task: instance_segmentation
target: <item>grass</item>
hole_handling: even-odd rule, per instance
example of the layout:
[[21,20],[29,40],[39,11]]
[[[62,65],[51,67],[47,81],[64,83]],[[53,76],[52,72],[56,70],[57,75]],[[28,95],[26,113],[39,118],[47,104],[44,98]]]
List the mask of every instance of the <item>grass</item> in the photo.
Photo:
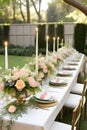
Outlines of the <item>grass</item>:
[[[34,59],[33,55],[32,57],[20,56],[9,56],[8,59],[8,66],[9,68],[13,68],[15,65],[15,67],[19,66],[20,68],[24,66],[24,64],[28,63],[34,60]],[[5,59],[4,55],[0,55],[0,65],[2,68],[3,71],[5,67]]]

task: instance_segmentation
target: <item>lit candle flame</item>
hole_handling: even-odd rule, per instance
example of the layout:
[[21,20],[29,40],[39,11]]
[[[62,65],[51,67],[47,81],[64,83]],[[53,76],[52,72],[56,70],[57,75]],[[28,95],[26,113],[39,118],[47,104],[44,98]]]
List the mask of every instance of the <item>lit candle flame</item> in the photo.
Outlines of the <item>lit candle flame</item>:
[[46,37],[47,41],[49,38],[48,34]]
[[38,28],[36,26],[36,32],[38,32]]
[[5,46],[8,46],[8,42],[6,40],[4,43]]

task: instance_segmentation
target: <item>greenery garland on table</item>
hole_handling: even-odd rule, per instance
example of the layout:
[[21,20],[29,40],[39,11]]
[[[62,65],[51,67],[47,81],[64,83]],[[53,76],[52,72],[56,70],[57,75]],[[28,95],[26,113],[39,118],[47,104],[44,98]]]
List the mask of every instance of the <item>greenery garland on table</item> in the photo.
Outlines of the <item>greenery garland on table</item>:
[[[9,117],[9,121],[7,121],[6,129],[8,130],[12,130],[11,129],[14,124],[16,119],[17,120],[20,116],[21,118],[23,114],[27,114],[28,108],[30,107],[31,108],[36,106],[38,104],[34,101],[36,100],[32,100],[34,99],[32,98],[30,99],[24,103],[20,103],[20,105],[18,101],[17,103],[17,100],[14,101],[5,106],[2,110],[1,112],[0,110],[0,130],[2,130],[4,122],[3,121],[3,116],[8,116]],[[12,110],[10,113],[9,106]]]

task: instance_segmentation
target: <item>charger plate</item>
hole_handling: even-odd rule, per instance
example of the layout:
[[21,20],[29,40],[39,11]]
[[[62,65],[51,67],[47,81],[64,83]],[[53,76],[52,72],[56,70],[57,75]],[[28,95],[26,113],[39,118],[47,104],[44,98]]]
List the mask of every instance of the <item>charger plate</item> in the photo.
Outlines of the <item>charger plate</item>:
[[36,102],[44,104],[52,103],[55,102],[55,99],[51,98],[53,99],[43,100],[45,99],[40,99],[35,96],[33,96],[33,98]]
[[51,103],[52,103],[56,101],[55,97],[48,93],[49,92],[44,92],[42,93],[37,93],[37,94],[33,96],[33,98],[36,102],[45,104],[48,103],[46,104]]
[[37,102],[37,106],[40,107],[44,108],[56,106],[58,103],[58,101],[56,99],[54,102],[50,103],[41,103]]

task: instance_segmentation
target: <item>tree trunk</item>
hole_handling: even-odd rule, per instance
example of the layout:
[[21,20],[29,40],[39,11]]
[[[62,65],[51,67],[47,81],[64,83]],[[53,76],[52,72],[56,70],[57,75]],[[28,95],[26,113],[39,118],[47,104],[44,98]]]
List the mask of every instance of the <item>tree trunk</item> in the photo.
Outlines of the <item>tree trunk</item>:
[[38,17],[38,22],[41,22],[41,16],[40,12],[41,4],[41,0],[39,0],[39,12],[37,9],[34,1],[32,0],[31,1],[35,10]]
[[87,6],[86,6],[82,4],[77,0],[62,0],[65,2],[75,7],[85,14],[87,17]]
[[40,11],[41,13],[41,4],[42,0],[39,0],[39,8],[38,19],[39,17],[38,22],[41,22],[42,18],[41,15]]
[[13,6],[13,23],[15,23],[16,17],[15,19],[16,10],[15,6],[15,2],[12,2]]
[[24,22],[26,21],[23,13],[21,5],[22,5],[22,4],[21,0],[20,1],[20,11],[22,18]]
[[30,23],[30,5],[29,0],[26,0],[26,4],[27,16],[27,23]]

